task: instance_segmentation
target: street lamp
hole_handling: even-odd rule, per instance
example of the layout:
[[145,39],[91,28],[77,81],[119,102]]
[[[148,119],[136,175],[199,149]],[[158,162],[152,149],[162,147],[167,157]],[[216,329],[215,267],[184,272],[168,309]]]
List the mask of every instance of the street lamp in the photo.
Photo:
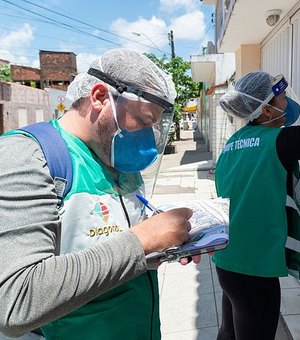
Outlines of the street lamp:
[[[140,37],[143,36],[151,43],[151,45],[155,47],[155,49],[156,49],[162,53],[162,54],[166,54],[166,52],[162,51],[153,41],[150,37],[143,33],[139,32],[131,32],[132,34]],[[152,46],[147,46],[149,47],[150,47]],[[144,45],[146,46],[148,45]]]

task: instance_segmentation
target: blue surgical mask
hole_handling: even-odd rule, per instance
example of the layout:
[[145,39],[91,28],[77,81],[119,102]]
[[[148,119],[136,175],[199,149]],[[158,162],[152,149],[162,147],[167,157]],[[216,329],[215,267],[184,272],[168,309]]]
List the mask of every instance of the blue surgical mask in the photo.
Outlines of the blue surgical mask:
[[260,123],[262,125],[266,125],[283,117],[285,117],[285,122],[283,126],[287,127],[295,123],[298,118],[300,114],[300,105],[296,102],[290,98],[286,96],[287,103],[287,107],[284,111],[274,106],[270,105],[268,106],[270,106],[283,113],[279,116],[270,120]]
[[120,130],[116,132],[113,138],[111,148],[111,166],[120,172],[129,173],[135,173],[143,170],[153,163],[157,158],[157,152],[156,143],[154,135],[152,128],[146,128],[136,131]]
[[286,120],[284,124],[284,126],[289,126],[296,122],[297,118],[298,119],[300,112],[300,105],[295,101],[288,97],[286,97],[287,102],[287,106],[284,112],[285,112],[285,116]]
[[125,129],[121,129],[118,122],[116,106],[111,91],[109,93],[113,115],[117,126],[117,130],[114,135],[111,144],[111,166],[119,172],[128,173],[134,173],[142,171],[152,164],[157,158],[157,149],[155,136],[152,128],[143,128],[139,130],[130,131]]

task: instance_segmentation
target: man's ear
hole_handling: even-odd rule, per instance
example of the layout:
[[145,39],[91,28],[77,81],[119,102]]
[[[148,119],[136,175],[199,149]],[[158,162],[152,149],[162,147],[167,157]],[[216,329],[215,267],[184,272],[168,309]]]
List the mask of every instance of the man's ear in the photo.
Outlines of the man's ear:
[[262,107],[262,112],[268,119],[272,119],[272,114],[271,107],[268,105],[266,105]]
[[91,91],[90,97],[92,108],[98,111],[100,111],[101,110],[104,104],[104,101],[109,98],[108,91],[108,89],[106,85],[101,83],[99,84],[94,85]]

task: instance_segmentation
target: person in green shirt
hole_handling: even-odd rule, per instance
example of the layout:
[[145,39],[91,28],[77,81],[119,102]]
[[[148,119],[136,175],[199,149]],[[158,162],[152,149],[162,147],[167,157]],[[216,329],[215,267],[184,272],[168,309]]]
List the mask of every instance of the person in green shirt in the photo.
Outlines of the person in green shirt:
[[[39,328],[46,340],[118,340],[122,339],[139,340],[160,340],[160,330],[157,275],[156,270],[148,270],[145,254],[181,244],[187,239],[192,212],[189,208],[174,209],[146,219],[145,208],[135,195],[145,193],[141,172],[152,164],[163,151],[169,127],[172,121],[173,105],[176,94],[172,79],[143,54],[127,49],[114,49],[106,52],[92,63],[88,71],[77,75],[68,88],[67,96],[72,100],[72,107],[60,118],[50,122],[64,139],[72,160],[73,176],[72,186],[59,210],[57,206],[59,200],[42,151],[35,139],[19,134],[9,134],[0,138],[0,200],[0,331],[6,335],[16,337]],[[186,264],[189,259],[183,259],[181,264]],[[26,339],[35,337],[32,332]]]
[[282,127],[293,124],[299,115],[299,105],[286,95],[287,82],[282,75],[274,77],[265,72],[250,72],[237,81],[234,90],[228,92],[220,98],[220,104],[226,113],[243,121],[244,126],[231,136],[227,142],[217,162],[215,176],[216,189],[218,196],[230,198],[229,244],[226,249],[215,253],[213,257],[216,267],[220,284],[223,290],[222,305],[222,321],[217,340],[274,340],[280,312],[280,288],[279,277],[288,276],[285,251],[289,213],[286,207],[287,194],[293,197],[293,174],[300,158],[300,126]]

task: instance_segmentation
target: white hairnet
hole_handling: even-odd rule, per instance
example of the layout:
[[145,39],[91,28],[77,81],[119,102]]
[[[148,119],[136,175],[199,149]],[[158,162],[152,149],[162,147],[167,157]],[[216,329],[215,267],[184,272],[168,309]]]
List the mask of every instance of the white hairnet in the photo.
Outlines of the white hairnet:
[[[118,49],[113,49],[106,52],[91,63],[90,67],[103,72],[113,78],[121,82],[132,86],[154,95],[165,100],[170,103],[173,104],[176,97],[175,87],[171,76],[165,73],[148,58],[144,55],[136,51],[123,48]],[[86,73],[78,74],[68,87],[67,97],[73,102],[81,98],[85,98],[89,96],[93,85],[103,82],[97,78]]]
[[251,121],[260,116],[262,112],[262,105],[272,92],[272,87],[274,79],[269,73],[259,71],[261,72],[252,72],[247,74],[238,80],[235,86],[235,90],[229,91],[220,98],[220,105],[224,111],[230,115],[244,120],[247,122]]

